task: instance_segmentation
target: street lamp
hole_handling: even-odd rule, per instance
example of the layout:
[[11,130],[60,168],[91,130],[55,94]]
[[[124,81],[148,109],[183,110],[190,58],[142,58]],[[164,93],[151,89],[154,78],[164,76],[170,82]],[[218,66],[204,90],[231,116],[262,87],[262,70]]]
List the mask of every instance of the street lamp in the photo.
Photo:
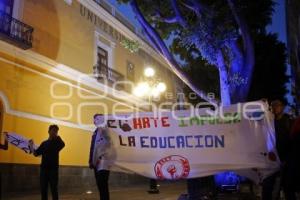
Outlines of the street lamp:
[[[134,95],[139,97],[148,96],[149,103],[150,105],[153,97],[155,98],[159,97],[161,93],[165,92],[167,88],[165,83],[164,82],[160,82],[158,78],[156,77],[155,76],[155,71],[153,68],[149,67],[148,67],[144,70],[144,74],[145,78],[143,78],[143,82],[141,82],[133,89],[133,93]],[[154,179],[150,179],[150,190],[147,191],[150,193],[159,193],[159,189],[156,187],[158,186],[156,180]],[[150,110],[152,110],[152,107],[150,107]]]
[[147,67],[144,71],[144,76],[147,78],[143,78],[143,82],[138,83],[138,84],[133,90],[133,94],[138,97],[141,97],[148,96],[149,102],[150,104],[151,102],[152,97],[156,98],[159,97],[160,94],[166,91],[166,85],[164,82],[160,82],[158,78],[156,77],[155,76],[155,71],[153,68],[149,67]]
[[166,89],[166,84],[162,82],[159,82],[157,86],[157,88],[159,91],[160,92],[164,92]]
[[134,88],[133,93],[136,96],[140,97],[144,96],[150,91],[150,87],[148,83],[146,82],[142,82],[140,83]]
[[153,77],[155,74],[155,72],[153,68],[149,67],[147,67],[144,71],[144,75],[147,77]]

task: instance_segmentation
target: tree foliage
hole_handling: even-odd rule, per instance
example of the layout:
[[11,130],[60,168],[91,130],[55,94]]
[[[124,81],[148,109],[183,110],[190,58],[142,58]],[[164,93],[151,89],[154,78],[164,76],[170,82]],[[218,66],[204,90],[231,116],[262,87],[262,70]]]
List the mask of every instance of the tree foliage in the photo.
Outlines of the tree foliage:
[[[147,37],[157,51],[163,55],[179,77],[197,93],[199,87],[203,93],[214,92],[224,101],[231,103],[246,101],[249,94],[250,99],[256,98],[260,95],[254,95],[253,88],[249,93],[250,87],[254,88],[256,83],[251,85],[252,77],[254,66],[259,67],[260,63],[254,64],[259,61],[261,54],[254,53],[254,49],[261,53],[262,52],[257,45],[258,41],[268,39],[257,36],[264,33],[265,26],[271,22],[274,3],[273,0],[260,0],[258,1],[248,0],[166,0],[162,1],[158,0],[119,0],[119,2],[130,3]],[[185,64],[180,67],[173,55],[177,55]],[[170,48],[166,49],[163,39],[171,42]],[[257,74],[252,80],[257,81]],[[255,54],[259,58],[255,60]],[[254,74],[258,73],[257,69]]]
[[285,99],[285,95],[287,91],[285,84],[287,83],[289,78],[286,74],[287,67],[286,66],[286,59],[287,57],[285,44],[279,41],[276,34],[267,34],[261,33],[256,36],[255,44],[256,60],[254,71],[253,79],[250,91],[248,96],[248,100],[251,101],[260,99],[265,98],[269,100],[281,99]]
[[[287,83],[289,78],[285,73],[287,69],[286,64],[286,59],[287,57],[285,44],[279,41],[276,34],[267,34],[264,32],[259,32],[255,37],[255,53],[256,61],[254,69],[253,78],[249,94],[247,100],[250,101],[256,101],[265,98],[269,100],[269,101],[277,99],[285,99],[285,95],[287,91],[285,84]],[[172,51],[180,54],[181,59],[189,60],[185,66],[185,72],[188,73],[199,87],[204,85],[206,92],[214,93],[218,98],[219,94],[219,86],[218,73],[216,69],[208,64],[205,60],[192,58],[191,56],[193,53],[189,50],[184,49],[177,46],[177,48],[172,47]],[[196,103],[204,100],[200,98],[188,100],[192,103]],[[184,90],[187,95],[192,92],[187,86]],[[176,42],[172,44],[176,46]]]

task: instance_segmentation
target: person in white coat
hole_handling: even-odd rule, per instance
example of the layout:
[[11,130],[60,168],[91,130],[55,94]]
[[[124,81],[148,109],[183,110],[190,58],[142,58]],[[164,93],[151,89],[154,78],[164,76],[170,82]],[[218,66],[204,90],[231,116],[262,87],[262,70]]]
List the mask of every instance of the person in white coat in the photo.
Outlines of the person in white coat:
[[94,117],[94,123],[96,127],[96,129],[93,133],[92,139],[91,141],[89,161],[89,167],[94,170],[95,177],[100,196],[100,200],[109,200],[109,187],[108,183],[110,171],[111,163],[110,158],[111,140],[109,136],[104,117],[102,114],[95,114]]

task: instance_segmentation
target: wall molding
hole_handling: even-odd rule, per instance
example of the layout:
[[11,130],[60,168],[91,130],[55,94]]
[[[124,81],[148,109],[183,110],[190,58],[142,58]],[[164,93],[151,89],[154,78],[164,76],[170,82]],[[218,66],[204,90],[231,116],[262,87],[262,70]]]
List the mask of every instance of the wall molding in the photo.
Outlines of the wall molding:
[[[4,53],[22,60],[31,64],[33,64],[43,70],[49,71],[55,74],[63,77],[70,80],[79,83],[76,85],[84,85],[97,91],[102,92],[107,92],[111,97],[108,96],[106,97],[115,102],[121,103],[126,106],[133,107],[133,106],[129,104],[134,104],[136,108],[141,104],[143,109],[147,108],[144,105],[148,103],[142,99],[137,98],[133,95],[123,91],[114,90],[114,89],[106,85],[99,82],[95,79],[91,77],[87,76],[87,74],[81,72],[69,66],[55,62],[55,61],[45,57],[30,50],[24,50],[20,49],[2,41],[0,41],[0,51]],[[31,71],[35,73],[44,74],[38,71],[3,58],[1,58],[4,62],[8,62],[19,67],[21,67],[26,70]],[[100,95],[90,90],[84,89],[93,94]],[[78,88],[83,89],[82,86]],[[47,77],[51,77],[48,74]],[[79,77],[85,77],[80,79]],[[58,78],[55,77],[56,81]],[[61,80],[63,82],[67,82],[62,80]]]
[[0,92],[0,98],[3,104],[3,108],[5,113],[8,114],[18,117],[34,120],[38,121],[60,125],[72,128],[80,129],[86,131],[92,131],[95,129],[93,128],[89,128],[81,125],[77,123],[70,122],[52,118],[26,112],[18,111],[11,108],[9,101],[5,94],[1,91]]

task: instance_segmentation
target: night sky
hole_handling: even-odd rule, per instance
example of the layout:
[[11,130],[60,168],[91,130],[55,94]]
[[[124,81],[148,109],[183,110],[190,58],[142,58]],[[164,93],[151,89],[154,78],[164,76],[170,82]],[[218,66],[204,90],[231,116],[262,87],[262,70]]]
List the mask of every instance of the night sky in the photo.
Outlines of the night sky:
[[285,0],[276,0],[277,5],[275,7],[275,11],[273,15],[273,21],[271,25],[267,27],[267,29],[269,32],[273,32],[278,34],[278,38],[282,41],[286,43],[286,37],[287,39],[286,33],[285,8]]

